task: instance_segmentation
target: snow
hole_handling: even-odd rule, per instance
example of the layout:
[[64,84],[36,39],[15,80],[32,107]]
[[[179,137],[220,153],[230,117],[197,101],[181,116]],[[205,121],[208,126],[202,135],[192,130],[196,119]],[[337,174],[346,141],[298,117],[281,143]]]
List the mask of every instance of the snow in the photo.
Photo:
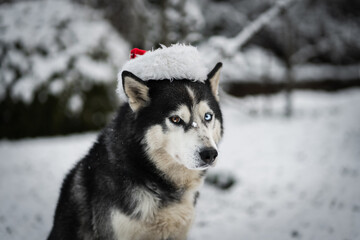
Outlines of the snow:
[[[359,26],[358,19],[346,14],[339,16],[331,13],[339,11],[341,15],[341,10],[337,9],[341,5],[330,5],[325,2],[318,2],[289,0],[269,1],[260,0],[256,1],[214,1],[210,3],[206,1],[202,1],[205,19],[207,24],[205,30],[207,37],[205,41],[200,42],[200,51],[206,54],[206,62],[210,63],[223,60],[224,66],[222,72],[224,81],[260,82],[265,80],[269,82],[287,82],[284,56],[280,58],[273,55],[287,52],[286,46],[291,44],[293,49],[290,57],[295,81],[319,81],[332,80],[337,81],[358,80],[360,69],[359,62],[355,56],[359,48]],[[266,31],[261,34],[256,34],[263,29]],[[252,15],[256,17],[251,21]],[[283,15],[284,9],[287,14]]]
[[51,225],[53,212],[55,208],[61,183],[66,173],[73,165],[76,161],[86,154],[96,136],[95,134],[84,134],[67,137],[63,137],[32,139],[23,140],[14,142],[10,141],[1,141],[0,148],[0,197],[1,201],[0,206],[0,239],[45,239],[49,231]]
[[53,81],[52,81],[49,86],[49,92],[53,95],[57,95],[61,93],[63,91],[64,87],[64,82],[60,80],[62,79],[57,79]]
[[[12,99],[21,100],[30,104],[35,93],[40,87],[48,87],[55,76],[59,76],[63,79],[71,79],[71,81],[63,84],[62,88],[56,88],[56,94],[71,87],[71,83],[80,80],[85,80],[97,83],[106,83],[113,82],[119,67],[128,59],[129,47],[127,42],[117,33],[100,12],[69,1],[52,1],[43,0],[39,1],[31,1],[2,4],[0,10],[0,52],[3,51],[3,59],[0,74],[0,88],[10,89]],[[16,81],[13,89],[10,84]],[[0,92],[0,98],[5,94]]]
[[[261,82],[266,80],[273,82],[286,82],[286,68],[282,60],[276,56],[270,51],[257,46],[251,46],[235,53],[229,58],[223,57],[221,53],[211,45],[211,41],[200,44],[199,51],[201,54],[207,67],[211,68],[213,63],[219,61],[223,62],[222,76],[223,82]],[[360,64],[337,65],[325,64],[303,63],[301,64],[294,64],[293,67],[294,80],[297,82],[305,82],[331,80],[339,81],[360,80]],[[226,45],[226,37],[217,37],[218,41],[222,39],[224,40],[223,44]]]
[[71,96],[68,102],[67,108],[73,113],[78,113],[82,110],[83,106],[83,100],[80,95],[75,95]]
[[13,98],[17,99],[21,99],[27,103],[30,103],[33,99],[33,92],[35,91],[34,86],[36,86],[34,83],[33,79],[29,77],[23,77],[17,81],[12,89],[12,94]]
[[161,34],[166,34],[166,39],[163,38],[158,40],[152,39],[152,44],[155,42],[165,43],[166,42],[174,43],[179,41],[184,42],[190,43],[198,41],[202,39],[202,35],[201,33],[205,26],[205,20],[201,11],[201,7],[197,0],[188,1],[168,0],[161,8],[156,10],[156,14],[160,15],[164,14],[163,18],[159,21],[152,25],[162,25],[161,21],[165,22],[161,30],[166,32],[156,34],[155,35],[156,31],[154,31],[154,26],[149,25],[153,32],[152,34],[149,34],[145,37],[151,39],[151,35],[154,36],[161,36]]
[[112,66],[107,63],[103,63],[91,60],[89,57],[84,56],[79,58],[76,64],[76,68],[86,76],[87,78],[95,80],[99,82],[106,80],[111,81],[109,80],[113,81],[114,73],[112,67]]
[[[189,237],[190,240],[205,239],[251,239],[255,240],[272,239],[282,240],[295,239],[360,239],[360,190],[358,186],[360,179],[360,124],[360,108],[356,105],[360,100],[360,89],[353,89],[331,94],[318,92],[294,92],[294,116],[290,118],[283,118],[284,98],[283,93],[268,97],[249,97],[242,99],[234,99],[228,96],[221,96],[225,122],[225,135],[220,147],[220,158],[216,167],[211,170],[209,174],[234,175],[237,181],[234,186],[225,192],[205,183],[197,205],[197,217]],[[17,141],[0,140],[0,239],[44,239],[49,232],[61,182],[65,174],[77,160],[84,156],[96,137],[95,133],[49,138],[28,139]]]
[[229,58],[225,58],[207,42],[200,45],[199,50],[204,60],[207,67],[211,68],[213,64],[220,61],[223,62],[223,69],[221,70],[222,78],[222,82],[235,81],[250,81],[255,82],[264,81],[265,78],[274,82],[284,81],[286,71],[284,64],[274,54],[267,50],[260,47],[249,47],[240,52],[234,53],[233,57]]
[[[333,95],[324,93],[297,92],[294,97],[295,113],[294,118],[288,119],[280,117],[282,109],[282,95],[277,95],[269,99],[247,99],[233,104],[234,108],[225,109],[225,134],[220,154],[221,160],[213,171],[231,170],[238,180],[237,185],[229,191],[224,192],[205,185],[198,203],[198,217],[191,235],[193,239],[236,239],[266,239],[289,239],[298,237],[304,239],[360,239],[360,190],[356,184],[360,179],[360,144],[360,108],[352,105],[360,100],[360,90],[351,90]],[[272,101],[273,111],[271,116],[242,117],[241,109],[261,112],[260,101]]]
[[353,80],[355,79],[360,80],[360,64],[356,64],[344,66],[340,66],[325,64],[317,64],[316,66],[313,64],[304,64],[298,66],[294,68],[294,76],[297,81],[311,81],[321,79],[337,79],[343,81]]
[[232,56],[246,43],[258,32],[266,25],[272,22],[272,20],[279,15],[282,11],[286,11],[286,9],[292,5],[296,0],[281,0],[276,2],[273,6],[263,13],[254,21],[250,24],[234,37],[230,39],[222,36],[215,36],[210,38],[209,42],[215,49],[219,49],[225,56]]
[[[205,24],[205,19],[204,19],[201,11],[201,7],[199,5],[196,1],[186,1],[184,7],[184,11],[187,15],[184,20],[185,21],[187,22],[189,29],[191,33],[189,35],[197,33],[201,35],[199,30],[204,28]],[[189,39],[188,35],[186,40],[189,42],[193,42]],[[202,37],[195,39],[192,40],[194,41],[198,40]]]

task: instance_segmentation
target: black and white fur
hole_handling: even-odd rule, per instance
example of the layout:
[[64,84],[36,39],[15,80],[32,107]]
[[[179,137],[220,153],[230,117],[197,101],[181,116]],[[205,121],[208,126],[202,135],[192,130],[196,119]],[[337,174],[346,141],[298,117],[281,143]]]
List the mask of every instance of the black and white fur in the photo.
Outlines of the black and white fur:
[[107,239],[118,240],[137,239],[141,240],[186,239],[189,229],[194,217],[194,207],[199,189],[202,185],[206,169],[214,164],[217,158],[217,147],[223,132],[221,111],[219,105],[218,91],[219,75],[222,64],[218,63],[208,75],[208,79],[203,83],[185,79],[181,80],[143,81],[128,71],[122,73],[123,88],[129,101],[121,106],[112,122],[102,132],[86,156],[73,167],[64,180],[55,214],[53,227],[48,240],[84,240]]

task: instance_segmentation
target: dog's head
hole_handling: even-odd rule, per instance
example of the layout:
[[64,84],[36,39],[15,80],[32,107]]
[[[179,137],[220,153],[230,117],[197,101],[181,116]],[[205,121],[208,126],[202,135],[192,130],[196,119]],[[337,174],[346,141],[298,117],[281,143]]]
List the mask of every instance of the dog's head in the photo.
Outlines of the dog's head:
[[189,169],[203,170],[215,164],[218,155],[217,148],[222,135],[222,117],[219,105],[218,89],[220,70],[223,65],[219,62],[208,75],[207,79],[204,83],[191,81],[186,79],[170,81],[171,80],[155,80],[143,81],[139,78],[130,72],[124,71],[122,75],[123,88],[135,117],[135,123],[137,130],[143,132],[143,136],[142,143],[149,158],[157,164],[169,166],[179,164]]

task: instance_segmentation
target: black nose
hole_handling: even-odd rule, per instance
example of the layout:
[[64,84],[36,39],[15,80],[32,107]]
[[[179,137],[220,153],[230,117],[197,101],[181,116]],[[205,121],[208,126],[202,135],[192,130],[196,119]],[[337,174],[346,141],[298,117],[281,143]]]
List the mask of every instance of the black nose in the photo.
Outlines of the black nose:
[[212,164],[218,155],[218,153],[216,149],[212,148],[202,148],[200,152],[200,156],[202,160],[203,161],[207,164]]

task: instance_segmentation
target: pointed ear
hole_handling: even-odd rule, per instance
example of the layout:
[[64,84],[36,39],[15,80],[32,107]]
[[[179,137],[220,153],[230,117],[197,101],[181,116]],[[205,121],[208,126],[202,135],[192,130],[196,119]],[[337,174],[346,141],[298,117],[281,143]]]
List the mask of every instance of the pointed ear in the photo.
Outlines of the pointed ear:
[[129,100],[129,104],[131,108],[134,112],[138,111],[141,108],[147,106],[150,101],[150,97],[148,96],[149,88],[147,87],[145,82],[130,72],[126,71],[125,70],[122,74],[122,82],[124,91]]
[[216,65],[213,69],[208,75],[208,77],[207,81],[209,82],[211,89],[211,90],[217,101],[219,101],[219,97],[218,92],[220,76],[220,71],[222,67],[222,63],[220,62],[216,64]]

